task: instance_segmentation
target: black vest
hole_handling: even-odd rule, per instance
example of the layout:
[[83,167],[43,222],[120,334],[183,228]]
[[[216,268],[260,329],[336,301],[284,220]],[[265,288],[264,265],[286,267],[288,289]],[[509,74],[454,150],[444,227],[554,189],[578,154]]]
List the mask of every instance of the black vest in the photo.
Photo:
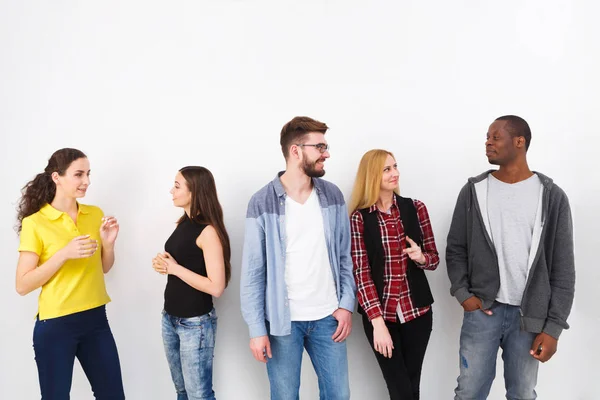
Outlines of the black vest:
[[[376,211],[370,213],[368,208],[360,210],[364,223],[364,241],[371,270],[371,275],[379,297],[381,302],[383,298],[385,259],[385,255],[383,247],[380,229]],[[411,259],[407,257],[407,279],[411,294],[412,303],[416,307],[423,307],[431,305],[434,301],[424,270],[417,267]],[[416,209],[412,199],[402,197],[395,194],[405,235],[409,237],[421,247],[423,239]],[[359,307],[359,312],[365,314],[361,307]]]

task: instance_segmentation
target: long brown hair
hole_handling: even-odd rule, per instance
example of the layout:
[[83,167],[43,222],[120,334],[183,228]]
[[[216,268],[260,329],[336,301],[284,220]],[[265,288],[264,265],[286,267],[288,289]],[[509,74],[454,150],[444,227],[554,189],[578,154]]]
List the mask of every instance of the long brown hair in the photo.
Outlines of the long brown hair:
[[53,181],[51,176],[53,172],[57,172],[60,176],[64,176],[65,172],[74,161],[78,159],[87,157],[82,151],[71,148],[63,148],[54,152],[48,161],[47,165],[42,173],[37,174],[35,178],[26,184],[21,190],[22,196],[19,201],[17,208],[17,225],[16,227],[17,233],[21,233],[23,219],[39,211],[44,205],[52,202],[56,194],[56,185]]
[[[191,193],[191,197],[190,218],[193,222],[212,225],[215,229],[222,245],[225,268],[226,282],[226,287],[231,277],[231,266],[230,261],[231,255],[230,240],[224,224],[222,208],[218,199],[214,178],[211,172],[206,168],[199,166],[188,166],[179,170],[186,182],[186,184]],[[179,224],[187,218],[186,213],[178,221]]]

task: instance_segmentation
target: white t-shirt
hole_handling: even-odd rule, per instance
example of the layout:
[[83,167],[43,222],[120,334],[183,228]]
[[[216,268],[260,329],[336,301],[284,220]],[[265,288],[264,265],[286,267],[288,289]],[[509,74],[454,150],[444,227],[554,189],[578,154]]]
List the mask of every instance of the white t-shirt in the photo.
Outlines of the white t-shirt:
[[323,216],[315,188],[303,205],[286,196],[285,222],[286,236],[286,253],[285,280],[287,288],[291,319],[293,321],[314,321],[330,315],[338,308],[338,301],[325,238]]

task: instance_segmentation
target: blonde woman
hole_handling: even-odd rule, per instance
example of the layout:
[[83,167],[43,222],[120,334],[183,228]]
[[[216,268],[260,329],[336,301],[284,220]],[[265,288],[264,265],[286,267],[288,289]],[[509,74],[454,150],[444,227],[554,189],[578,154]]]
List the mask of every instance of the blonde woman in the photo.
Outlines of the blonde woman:
[[362,157],[357,174],[350,203],[352,241],[351,246],[354,276],[358,287],[359,311],[362,315],[365,334],[372,347],[385,379],[391,399],[418,400],[421,370],[432,327],[432,308],[433,298],[424,271],[437,269],[439,258],[427,210],[421,201],[399,196],[399,174],[396,161],[392,153],[385,150],[371,150]]

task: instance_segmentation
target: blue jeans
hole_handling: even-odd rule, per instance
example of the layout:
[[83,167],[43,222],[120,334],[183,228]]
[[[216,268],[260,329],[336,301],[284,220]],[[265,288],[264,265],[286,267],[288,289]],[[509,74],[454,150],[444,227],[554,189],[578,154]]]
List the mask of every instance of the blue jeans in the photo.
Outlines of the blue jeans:
[[338,322],[332,315],[315,321],[292,321],[291,334],[284,336],[269,336],[273,359],[267,359],[267,369],[270,382],[271,400],[299,400],[299,395],[301,363],[304,348],[306,348],[317,375],[321,400],[346,400],[350,398],[346,342],[335,343],[331,337],[337,328]]
[[213,358],[217,325],[217,317],[214,309],[207,314],[200,316],[185,318],[171,316],[164,311],[162,313],[162,333],[164,347],[172,378],[177,394],[177,400],[216,400],[212,385]]
[[455,390],[455,400],[486,400],[495,377],[498,348],[502,348],[502,356],[504,363],[504,373],[506,392],[506,398],[510,400],[532,400],[537,398],[535,390],[539,362],[528,353],[537,334],[520,330],[520,312],[519,307],[495,302],[491,308],[493,315],[489,316],[482,311],[465,312],[460,339],[460,375],[458,379],[458,386]]
[[42,400],[68,400],[70,396],[74,359],[78,359],[90,383],[95,398],[102,400],[125,400],[119,359],[115,342],[107,320],[105,305],[96,308],[56,318],[36,321],[33,334],[33,344],[38,371]]

